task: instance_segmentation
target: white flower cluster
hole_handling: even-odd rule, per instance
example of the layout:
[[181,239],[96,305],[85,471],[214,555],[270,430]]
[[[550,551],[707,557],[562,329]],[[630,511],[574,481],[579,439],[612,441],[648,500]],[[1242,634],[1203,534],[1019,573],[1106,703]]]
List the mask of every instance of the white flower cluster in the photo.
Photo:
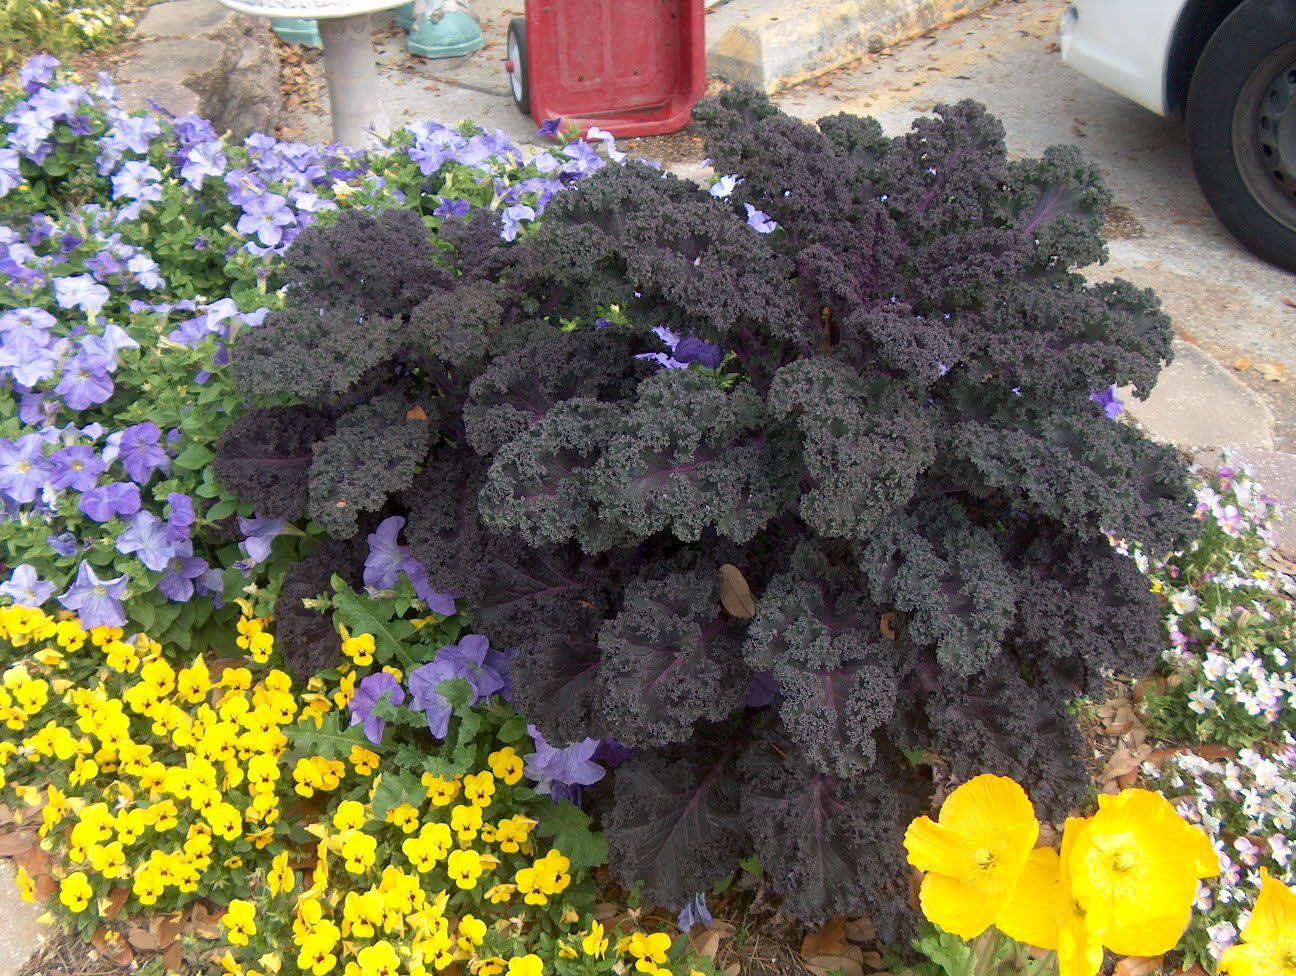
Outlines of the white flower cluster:
[[1281,744],[1270,750],[1241,749],[1234,758],[1212,761],[1193,753],[1180,753],[1167,759],[1161,769],[1147,762],[1142,771],[1167,795],[1186,819],[1201,826],[1208,834],[1220,860],[1220,876],[1202,884],[1195,908],[1197,912],[1191,933],[1201,941],[1197,947],[1217,960],[1246,924],[1260,886],[1260,866],[1290,886],[1296,879],[1291,833],[1296,821],[1296,739],[1284,733]]

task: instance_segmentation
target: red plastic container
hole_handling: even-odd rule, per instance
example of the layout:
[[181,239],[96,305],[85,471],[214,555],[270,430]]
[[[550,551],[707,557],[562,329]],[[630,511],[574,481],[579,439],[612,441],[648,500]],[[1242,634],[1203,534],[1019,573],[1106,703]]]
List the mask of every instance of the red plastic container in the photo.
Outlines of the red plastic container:
[[677,132],[690,122],[692,107],[705,92],[706,76],[703,0],[526,0],[526,17],[513,20],[509,27],[507,68],[518,108],[538,121],[561,117],[564,124],[584,129],[595,125],[621,138]]

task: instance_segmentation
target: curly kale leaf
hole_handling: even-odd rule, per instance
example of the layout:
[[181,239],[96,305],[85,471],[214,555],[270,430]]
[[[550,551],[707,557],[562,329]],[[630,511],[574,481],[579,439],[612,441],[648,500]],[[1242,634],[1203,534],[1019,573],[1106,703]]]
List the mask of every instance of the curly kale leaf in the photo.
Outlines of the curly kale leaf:
[[902,839],[906,825],[926,808],[930,787],[911,772],[890,765],[848,780],[828,776],[795,760],[796,747],[783,739],[757,741],[742,761],[742,821],[751,834],[756,851],[774,887],[785,897],[784,910],[813,925],[844,913],[867,913],[886,942],[901,943],[913,930],[913,915],[908,911],[910,871],[904,860]]
[[336,666],[341,658],[340,640],[328,614],[320,609],[306,606],[304,601],[332,595],[330,581],[333,575],[339,575],[355,588],[361,588],[365,551],[346,540],[325,539],[301,562],[292,567],[284,577],[274,611],[276,646],[295,675],[303,682],[319,671]]
[[719,721],[743,703],[751,678],[741,659],[742,627],[722,609],[716,567],[703,565],[688,572],[671,574],[660,580],[638,580],[626,589],[623,610],[603,625],[598,637],[603,659],[599,675],[600,714],[619,740],[634,748],[660,746],[689,740],[697,721]]
[[242,501],[252,503],[260,516],[295,520],[305,513],[309,499],[308,478],[316,444],[331,434],[335,428],[334,420],[317,411],[303,406],[286,406],[255,411],[235,421],[225,430],[215,447],[214,473],[223,486]]
[[625,338],[605,330],[563,332],[549,328],[537,330],[524,349],[494,358],[489,368],[473,382],[463,413],[469,444],[482,455],[492,455],[544,417],[550,409],[561,402],[576,397],[613,402],[632,397],[639,382],[659,369],[655,364],[635,358]]
[[427,419],[407,419],[410,404],[400,395],[388,394],[377,398],[349,413],[338,423],[336,431],[319,444],[310,473],[310,515],[324,530],[339,539],[356,534],[358,512],[378,511],[393,494],[412,483],[416,466],[426,458],[430,433]]
[[[545,613],[536,637],[522,646],[517,657],[510,662],[510,674],[514,690],[514,704],[541,732],[550,744],[559,745],[576,742],[603,730],[602,713],[596,708],[602,654],[597,636],[603,621],[602,613],[577,601],[567,601]],[[621,729],[612,726],[607,733],[621,735]]]
[[1014,228],[1033,244],[1037,256],[1033,264],[1039,271],[1058,265],[1080,267],[1106,260],[1106,248],[1099,232],[1112,198],[1096,166],[1085,161],[1079,150],[1072,146],[1055,145],[1047,148],[1041,158],[1017,160],[1010,163],[1008,185],[1012,198],[1010,206]]
[[1012,575],[1004,565],[1002,544],[993,531],[974,524],[959,505],[945,501],[920,503],[911,513],[893,521],[865,547],[858,562],[876,602],[902,614],[900,620],[906,639],[921,646],[933,646],[942,667],[953,677],[978,673],[1000,653],[1003,634],[1012,621],[1017,599]]
[[646,897],[657,903],[676,909],[730,874],[751,846],[739,814],[741,791],[737,776],[741,739],[712,726],[709,735],[698,737],[699,746],[639,752],[616,771],[614,804],[605,821],[612,869],[618,881],[628,886],[642,879]]
[[795,487],[789,481],[779,437],[766,435],[767,414],[763,402],[746,386],[727,391],[693,370],[669,370],[643,381],[619,431],[610,438],[590,476],[590,493],[603,517],[613,519],[638,540],[666,530],[682,541],[695,541],[710,529],[738,542],[749,541],[785,507]]
[[771,412],[780,419],[792,416],[800,429],[806,476],[799,508],[800,517],[823,536],[862,539],[898,508],[903,508],[912,497],[922,473],[935,461],[935,432],[929,410],[899,384],[878,379],[866,383],[852,367],[830,360],[804,360],[784,366],[775,376],[768,399]]

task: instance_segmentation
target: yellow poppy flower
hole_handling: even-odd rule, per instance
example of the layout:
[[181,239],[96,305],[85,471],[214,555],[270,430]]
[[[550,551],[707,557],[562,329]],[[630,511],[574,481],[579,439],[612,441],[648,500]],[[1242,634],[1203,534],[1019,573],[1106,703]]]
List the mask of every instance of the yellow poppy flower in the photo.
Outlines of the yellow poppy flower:
[[1224,950],[1216,971],[1222,976],[1279,976],[1292,971],[1296,953],[1296,892],[1270,876],[1265,868],[1261,867],[1261,889],[1250,919],[1241,932],[1241,942]]
[[1218,875],[1218,859],[1203,831],[1187,823],[1160,793],[1129,788],[1117,796],[1099,796],[1099,810],[1077,835],[1068,863],[1072,890],[1087,914],[1088,925],[1115,954],[1127,956],[1155,956],[1174,949],[1189,921],[1199,879]]
[[1025,872],[997,915],[994,923],[1000,931],[1019,942],[1058,953],[1059,976],[1095,976],[1103,960],[1103,946],[1088,926],[1086,913],[1074,896],[1067,866],[1076,840],[1087,824],[1083,818],[1069,818],[1066,823],[1061,846],[1061,856],[1050,848],[1038,848],[1031,851]]
[[1020,786],[1009,777],[979,775],[956,789],[944,802],[936,822],[925,816],[914,819],[904,837],[909,863],[926,873],[920,888],[920,904],[927,918],[944,930],[965,939],[972,939],[988,928],[1024,872],[1039,829],[1030,800]]

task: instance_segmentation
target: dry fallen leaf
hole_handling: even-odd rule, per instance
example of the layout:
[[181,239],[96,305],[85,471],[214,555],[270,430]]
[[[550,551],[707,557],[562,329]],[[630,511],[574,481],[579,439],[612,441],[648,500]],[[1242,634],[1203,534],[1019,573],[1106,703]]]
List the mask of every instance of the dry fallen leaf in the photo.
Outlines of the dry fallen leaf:
[[1263,375],[1265,379],[1271,382],[1285,382],[1287,378],[1285,375],[1286,370],[1282,363],[1259,363],[1254,368]]
[[842,955],[848,947],[843,940],[845,932],[845,916],[836,916],[824,925],[820,930],[808,932],[804,938],[800,953],[805,957],[828,955]]
[[831,973],[837,973],[841,976],[864,976],[864,970],[862,965],[854,960],[844,956],[817,956],[804,959],[805,967],[816,976],[827,976]]
[[880,630],[882,635],[888,639],[893,640],[897,640],[898,634],[894,625],[898,614],[894,611],[886,611],[881,615],[880,622]]
[[844,930],[845,938],[852,942],[864,944],[875,941],[877,937],[876,927],[868,916],[858,916],[846,919]]
[[1296,301],[1289,297],[1284,296],[1281,300],[1283,304],[1289,307],[1296,308]]
[[119,966],[129,966],[134,959],[134,951],[126,940],[117,932],[100,926],[95,932],[91,939],[92,945]]
[[1244,371],[1250,369],[1254,365],[1252,360],[1244,357],[1236,360],[1233,364],[1233,368],[1238,371]]
[[428,416],[424,408],[420,405],[416,404],[407,411],[406,415],[406,419],[411,420],[427,420]]
[[736,928],[733,924],[720,920],[715,920],[708,929],[693,931],[689,937],[690,945],[694,954],[714,960],[722,941],[733,936],[736,932]]
[[1123,783],[1122,780],[1136,778],[1139,766],[1152,750],[1148,744],[1131,750],[1128,746],[1121,745],[1110,758],[1099,778],[1101,784],[1101,792],[1114,794],[1131,783]]
[[1147,957],[1130,956],[1122,959],[1117,962],[1112,976],[1143,976],[1162,969],[1163,956]]
[[719,567],[720,583],[720,599],[725,610],[732,618],[749,619],[755,616],[756,602],[742,572],[735,565],[727,563]]
[[31,831],[16,831],[0,836],[0,856],[12,856],[26,852],[36,846],[36,834]]

